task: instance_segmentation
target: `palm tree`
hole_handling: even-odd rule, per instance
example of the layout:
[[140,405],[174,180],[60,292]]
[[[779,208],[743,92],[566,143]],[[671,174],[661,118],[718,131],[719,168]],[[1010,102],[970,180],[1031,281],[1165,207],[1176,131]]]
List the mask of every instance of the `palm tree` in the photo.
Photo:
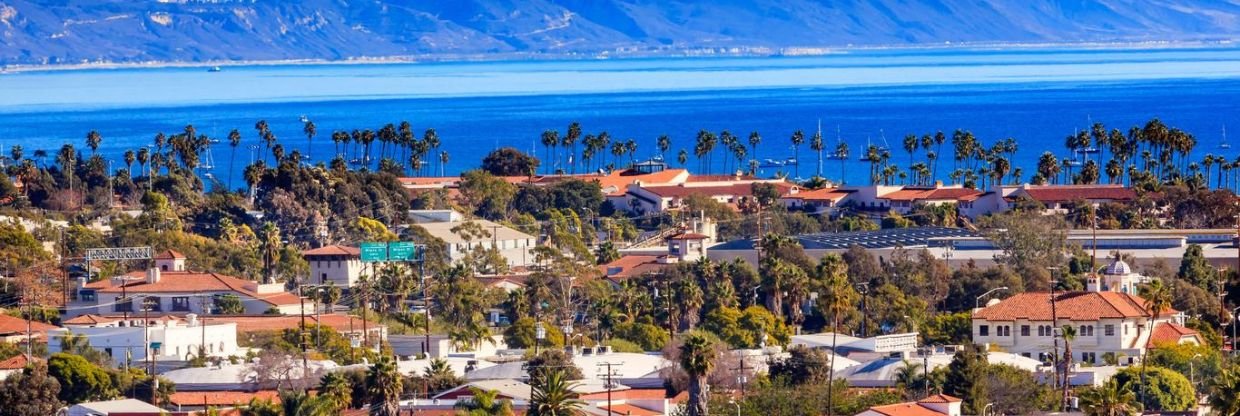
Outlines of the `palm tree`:
[[[1154,329],[1155,321],[1163,312],[1171,307],[1172,297],[1170,288],[1163,284],[1162,280],[1156,279],[1149,283],[1140,287],[1139,292],[1140,296],[1144,299],[1144,307],[1148,313],[1145,328],[1152,334]],[[1145,398],[1145,382],[1146,364],[1148,353],[1150,348],[1144,348],[1142,356],[1141,377],[1141,398],[1143,403]],[[1142,326],[1138,326],[1138,335],[1137,340],[1141,339],[1141,334]]]
[[1071,325],[1063,325],[1061,329],[1061,333],[1064,343],[1063,366],[1062,370],[1063,384],[1063,399],[1062,403],[1067,403],[1069,392],[1069,388],[1070,370],[1073,358],[1072,355],[1071,344],[1075,339],[1077,335],[1076,328]]
[[823,141],[821,131],[816,131],[811,139],[810,148],[816,152],[817,156],[817,168],[816,177],[822,177],[822,152],[825,147]]
[[335,408],[336,403],[333,398],[323,395],[312,396],[303,391],[286,391],[280,395],[281,403],[284,416],[329,416],[339,414],[339,409]]
[[547,172],[554,172],[555,165],[557,165],[555,157],[553,153],[559,143],[559,136],[558,131],[548,129],[541,133],[540,140],[546,150],[547,160],[551,162],[547,164]]
[[574,121],[568,127],[566,133],[561,142],[565,148],[567,156],[566,159],[566,163],[568,166],[569,173],[575,173],[575,167],[576,162],[574,159],[576,152],[576,143],[581,138],[582,132],[580,124]]
[[470,386],[469,389],[471,397],[465,398],[457,401],[454,407],[457,409],[456,416],[510,416],[514,415],[511,401],[506,399],[502,400],[498,399],[499,393],[497,390],[488,390]]
[[[828,366],[828,386],[833,386],[834,357],[836,345],[836,336],[838,332],[842,315],[855,307],[854,302],[855,294],[848,281],[847,265],[839,255],[829,254],[821,259],[819,264],[816,268],[816,277],[821,290],[818,300],[820,310],[830,316],[832,327],[832,357]],[[827,406],[828,414],[832,414],[832,394],[828,393]]]
[[[1141,407],[1133,392],[1119,385],[1114,379],[1108,381],[1099,387],[1089,388],[1083,391],[1080,396],[1080,408],[1088,416],[1127,416],[1139,414]],[[1221,413],[1227,415],[1231,415],[1236,413]],[[1232,402],[1231,405],[1235,406],[1237,402]]]
[[1219,373],[1210,383],[1208,401],[1211,409],[1217,414],[1227,416],[1235,416],[1240,415],[1240,370],[1232,366],[1221,369]]
[[533,387],[529,410],[526,415],[535,416],[574,416],[580,414],[579,410],[585,403],[577,399],[573,390],[577,384],[568,380],[564,370],[557,369],[549,372],[537,383]]
[[86,136],[86,140],[87,146],[91,149],[92,155],[94,155],[102,141],[102,137],[100,133],[92,129]]
[[685,149],[681,149],[678,153],[677,158],[677,160],[681,166],[683,168],[687,161],[688,157],[688,153]]
[[317,134],[317,129],[315,124],[311,120],[306,120],[303,127],[303,132],[307,138],[307,146],[305,154],[306,160],[310,160],[311,156],[312,145],[312,141],[313,137]]
[[397,365],[390,356],[382,355],[370,368],[367,373],[366,383],[371,398],[369,415],[374,416],[399,416],[399,401],[402,390],[402,377],[398,370]]
[[670,148],[671,144],[671,140],[669,136],[665,134],[658,136],[656,143],[657,148],[660,153],[660,157],[664,160],[666,160],[666,153]]
[[707,402],[709,395],[709,386],[707,380],[708,375],[714,367],[716,358],[715,348],[712,341],[700,334],[690,334],[679,348],[680,354],[680,365],[689,377],[689,394],[687,408],[687,416],[704,416],[708,414]]
[[794,170],[794,175],[799,178],[799,146],[804,143],[804,136],[803,131],[798,129],[791,135],[790,140],[794,148],[794,158],[796,162]]
[[752,131],[749,135],[748,139],[751,149],[750,153],[751,153],[752,158],[757,159],[758,155],[756,148],[761,142],[762,138],[758,131]]
[[[132,164],[136,161],[136,156],[135,152],[131,149],[125,151],[123,156],[123,160],[126,165],[126,170],[130,179],[132,179]],[[18,160],[14,158],[15,162]]]
[[920,389],[919,385],[927,380],[922,369],[922,364],[906,360],[903,360],[902,365],[897,371],[895,377],[896,387],[904,391],[904,395],[906,399],[914,399],[918,398]]
[[339,412],[347,408],[351,404],[352,398],[352,387],[349,379],[341,372],[329,372],[320,379],[319,391],[319,395],[328,399],[333,405],[335,412]]

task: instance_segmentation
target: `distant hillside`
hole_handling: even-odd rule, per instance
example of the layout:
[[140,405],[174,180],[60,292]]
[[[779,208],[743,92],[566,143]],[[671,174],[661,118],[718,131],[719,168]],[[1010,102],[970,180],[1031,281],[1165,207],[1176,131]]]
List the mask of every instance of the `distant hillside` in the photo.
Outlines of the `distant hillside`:
[[1230,39],[1240,34],[1240,0],[1031,0],[989,1],[967,0],[709,0],[364,0],[156,0],[0,0],[0,64],[45,64],[108,61],[112,62],[319,59],[331,60],[399,56],[505,54],[646,53],[675,52],[706,48],[771,48],[776,54],[783,48],[861,45],[906,45],[972,42],[1068,42]]

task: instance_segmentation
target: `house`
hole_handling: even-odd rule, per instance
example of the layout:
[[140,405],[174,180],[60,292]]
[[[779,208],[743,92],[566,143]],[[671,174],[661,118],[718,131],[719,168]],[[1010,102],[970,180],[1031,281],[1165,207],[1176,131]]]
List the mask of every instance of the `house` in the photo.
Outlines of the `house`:
[[11,343],[26,343],[28,339],[41,340],[45,339],[46,332],[50,330],[58,329],[58,327],[40,322],[23,319],[5,314],[0,314],[0,341]]
[[1078,201],[1084,201],[1094,206],[1114,202],[1131,202],[1136,200],[1137,196],[1133,189],[1122,185],[1025,185],[1016,189],[1010,196],[1014,198],[1028,197],[1043,204],[1049,212],[1066,212],[1066,204]]
[[168,414],[165,410],[142,401],[134,399],[120,399],[116,400],[80,403],[69,407],[62,413],[66,416],[159,416]]
[[[1108,291],[1093,284],[1093,291],[1061,292],[1056,293],[1034,292],[1018,294],[994,304],[975,310],[972,320],[973,342],[981,344],[995,345],[1007,351],[1046,361],[1051,355],[1057,341],[1062,344],[1060,327],[1067,325],[1077,329],[1076,338],[1072,341],[1073,361],[1095,364],[1104,363],[1104,354],[1114,354],[1121,363],[1133,364],[1142,356],[1147,348],[1163,342],[1201,344],[1202,340],[1196,332],[1183,326],[1183,314],[1173,309],[1164,310],[1154,317],[1141,297],[1120,290],[1123,286],[1110,286]],[[1109,268],[1121,269],[1126,266],[1113,263]]]
[[970,201],[982,193],[976,190],[959,186],[953,186],[947,187],[937,186],[935,187],[905,187],[897,191],[891,192],[878,196],[877,199],[880,203],[884,202],[890,209],[903,214],[910,212],[918,205],[956,205],[962,201]]
[[22,353],[10,358],[0,361],[0,380],[3,380],[14,374],[22,372],[27,366],[34,362],[41,361],[43,360],[41,358],[35,357]]
[[853,191],[840,188],[825,188],[810,190],[794,187],[785,195],[781,197],[780,202],[790,210],[800,210],[816,214],[827,214],[833,216],[839,212],[840,206]]
[[[244,356],[245,352],[237,346],[237,324],[227,323],[207,324],[200,322],[195,314],[188,314],[184,319],[168,316],[147,321],[136,315],[131,320],[105,324],[88,325],[66,322],[66,328],[48,332],[49,337],[54,339],[74,335],[86,336],[90,341],[90,346],[107,354],[118,367],[124,364],[136,365],[149,359],[156,361],[187,361],[197,356],[200,349],[205,351],[208,356],[217,357]],[[49,353],[61,352],[61,342],[48,342]]]
[[659,273],[666,267],[682,262],[696,261],[707,256],[707,243],[711,238],[704,234],[689,232],[683,232],[667,237],[667,255],[628,255],[603,265],[597,266],[602,276],[617,286],[621,281],[634,277]]
[[[471,251],[477,248],[492,249],[497,249],[500,255],[506,259],[510,267],[527,266],[534,264],[534,257],[530,251],[538,245],[536,237],[514,229],[486,220],[469,220],[471,221],[419,223],[414,226],[423,228],[430,235],[440,239],[445,243],[450,260],[454,262],[463,258]],[[457,227],[473,223],[482,231],[484,235],[474,235]]]
[[365,267],[360,258],[360,250],[356,247],[340,245],[329,245],[313,249],[307,250],[302,253],[310,268],[310,281],[316,284],[331,284],[344,288],[352,288],[359,280]]
[[72,303],[65,317],[70,318],[82,314],[137,313],[147,309],[154,313],[191,314],[205,315],[217,311],[223,296],[232,295],[239,299],[246,314],[262,314],[271,311],[283,314],[299,314],[303,308],[312,308],[312,302],[296,295],[285,291],[283,284],[264,284],[211,272],[196,272],[187,270],[184,257],[170,250],[169,254],[155,260],[155,267],[143,272],[134,272],[94,282],[79,281],[76,301]]
[[219,409],[232,408],[248,404],[252,399],[265,400],[278,405],[281,401],[277,390],[260,390],[253,392],[225,391],[208,391],[176,392],[169,395],[167,405],[179,412],[202,411],[211,408]]
[[935,394],[915,402],[900,403],[871,407],[855,416],[961,416],[962,399],[942,394]]
[[713,182],[704,182],[698,183],[688,182],[676,185],[646,186],[639,184],[632,184],[628,186],[625,201],[622,205],[615,205],[616,209],[636,213],[653,213],[683,209],[685,199],[692,195],[705,196],[728,205],[737,206],[752,195],[753,184],[757,182],[765,182],[775,185],[781,196],[789,194],[795,186],[786,182],[773,180],[768,181],[746,180],[739,180],[732,182],[719,183]]

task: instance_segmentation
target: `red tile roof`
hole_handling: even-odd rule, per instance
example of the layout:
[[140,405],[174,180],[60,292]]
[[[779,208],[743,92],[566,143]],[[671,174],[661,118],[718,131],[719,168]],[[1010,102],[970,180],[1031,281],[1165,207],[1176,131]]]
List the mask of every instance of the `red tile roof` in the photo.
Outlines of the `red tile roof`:
[[[632,389],[620,390],[612,392],[613,400],[657,400],[667,398],[667,391],[661,388],[655,389],[641,388],[643,389]],[[583,400],[606,400],[607,392],[599,392],[595,393],[582,394],[579,398]]]
[[837,188],[820,188],[822,189],[808,190],[802,189],[795,193],[789,194],[781,197],[787,199],[798,199],[808,201],[838,201],[848,196],[851,192],[841,190]]
[[668,238],[670,240],[700,240],[709,239],[710,237],[702,234],[696,233],[682,233],[680,234],[674,235]]
[[943,394],[935,394],[918,401],[918,403],[951,403],[962,402],[962,399]]
[[187,257],[181,253],[172,249],[168,249],[161,252],[151,258],[157,260],[180,259],[186,259]]
[[1152,347],[1164,344],[1180,344],[1185,337],[1190,336],[1195,338],[1198,344],[1203,343],[1197,331],[1186,327],[1169,322],[1166,322],[1156,325],[1147,343],[1147,347]]
[[302,252],[303,256],[360,256],[360,248],[341,245],[329,245],[326,246],[304,251]]
[[[1056,316],[1060,319],[1079,321],[1093,321],[1109,318],[1131,318],[1148,316],[1148,311],[1144,306],[1144,299],[1133,295],[1117,292],[1056,292]],[[1029,292],[1015,295],[992,306],[983,308],[973,314],[973,318],[994,321],[1013,321],[1019,319],[1025,319],[1033,321],[1051,321],[1051,305],[1049,292]],[[1178,311],[1171,309],[1162,312],[1162,316],[1175,315]]]
[[908,201],[931,200],[972,200],[982,193],[974,189],[964,188],[911,188],[911,187],[888,193],[878,198],[893,201]]
[[1016,192],[1023,192],[1032,198],[1041,202],[1066,202],[1080,199],[1089,200],[1112,200],[1127,201],[1136,199],[1136,191],[1121,185],[1049,185],[1045,186],[1027,186]]
[[144,278],[146,272],[134,272],[127,275],[123,290],[120,285],[111,285],[111,279],[105,279],[86,286],[97,289],[101,293],[126,293],[136,295],[144,293],[190,293],[213,292],[233,292],[274,305],[299,304],[299,297],[287,292],[259,294],[245,287],[254,282],[210,272],[162,271],[158,282],[150,283]]
[[888,405],[871,407],[869,410],[888,416],[943,416],[944,414],[915,403],[899,403]]
[[279,393],[274,390],[262,390],[252,393],[246,392],[224,391],[209,391],[177,392],[169,395],[169,403],[178,406],[231,406],[248,403],[251,399],[268,400],[276,404],[280,403]]
[[657,416],[662,415],[662,413],[625,403],[618,403],[607,406],[605,401],[603,404],[597,407],[605,410],[609,410],[610,413],[615,415],[630,416]]
[[24,354],[20,354],[0,362],[0,370],[19,370],[24,368],[33,361],[41,361],[41,359]]
[[[666,198],[682,198],[691,195],[722,196],[748,196],[752,195],[752,183],[711,186],[684,186],[680,185],[664,186],[642,186],[643,189],[655,195]],[[782,182],[767,182],[774,184],[779,190],[781,195],[785,195],[790,192],[792,185]]]
[[686,182],[712,182],[735,181],[756,181],[759,179],[754,176],[748,175],[738,175],[715,174],[713,175],[693,175],[687,178]]
[[0,314],[0,335],[22,334],[26,334],[28,329],[36,334],[44,334],[49,330],[58,329],[58,327],[40,322],[36,321],[29,321],[29,326],[27,320],[3,314]]
[[[637,255],[628,255],[606,264],[597,266],[602,275],[609,278],[622,280],[631,277],[643,275],[649,273],[658,272],[669,265],[661,263],[658,260],[663,256]],[[613,273],[607,273],[610,271],[616,271]]]
[[[238,333],[273,331],[300,327],[300,315],[210,315],[202,318],[204,324],[231,323],[236,323]],[[306,319],[307,326],[319,323],[326,327],[330,327],[339,332],[361,331],[363,327],[363,322],[361,318],[356,316],[339,314],[325,314],[321,315],[307,314]],[[367,329],[377,329],[381,326],[372,321],[367,323]]]

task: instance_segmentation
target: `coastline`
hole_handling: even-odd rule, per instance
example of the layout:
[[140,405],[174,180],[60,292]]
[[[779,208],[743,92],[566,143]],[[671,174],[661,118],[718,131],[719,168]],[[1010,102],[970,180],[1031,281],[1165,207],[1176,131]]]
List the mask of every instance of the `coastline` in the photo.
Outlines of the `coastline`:
[[94,62],[70,64],[52,64],[32,65],[28,64],[0,65],[0,75],[37,72],[179,68],[241,67],[294,65],[303,66],[326,65],[378,65],[428,63],[548,61],[575,61],[621,59],[699,59],[753,57],[810,57],[847,54],[851,52],[884,51],[999,50],[1112,50],[1220,48],[1235,47],[1239,43],[1229,39],[1207,41],[1080,42],[1057,43],[1053,42],[1023,43],[946,43],[942,44],[811,46],[774,48],[762,47],[699,48],[666,50],[626,51],[610,51],[548,54],[542,53],[464,54],[438,54],[362,57],[354,57],[343,59],[321,59],[317,58],[262,60],[157,61],[127,62]]

